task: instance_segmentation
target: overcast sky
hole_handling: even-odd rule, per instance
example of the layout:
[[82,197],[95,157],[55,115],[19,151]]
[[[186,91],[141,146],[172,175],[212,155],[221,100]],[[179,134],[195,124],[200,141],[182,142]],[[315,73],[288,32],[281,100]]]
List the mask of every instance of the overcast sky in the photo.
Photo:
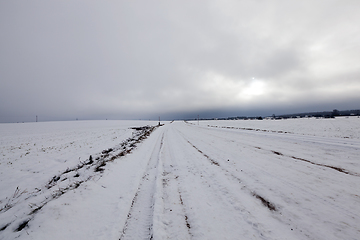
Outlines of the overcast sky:
[[245,0],[147,1],[37,0],[0,0],[0,122],[13,121],[34,121],[37,114],[40,120],[109,119],[154,119],[160,116],[167,118],[211,117],[268,115],[312,111],[360,109],[360,0]]

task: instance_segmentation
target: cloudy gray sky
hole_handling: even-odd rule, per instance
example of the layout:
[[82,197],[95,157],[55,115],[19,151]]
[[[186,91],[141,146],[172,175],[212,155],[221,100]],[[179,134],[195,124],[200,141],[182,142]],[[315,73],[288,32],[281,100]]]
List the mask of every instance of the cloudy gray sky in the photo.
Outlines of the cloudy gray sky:
[[97,1],[89,0],[55,1],[51,0],[11,1],[0,0],[0,122],[13,121],[34,121],[36,115],[43,120],[100,119],[134,119],[167,118],[210,117],[264,115],[340,109],[360,109],[360,0],[265,0],[125,1],[117,0]]

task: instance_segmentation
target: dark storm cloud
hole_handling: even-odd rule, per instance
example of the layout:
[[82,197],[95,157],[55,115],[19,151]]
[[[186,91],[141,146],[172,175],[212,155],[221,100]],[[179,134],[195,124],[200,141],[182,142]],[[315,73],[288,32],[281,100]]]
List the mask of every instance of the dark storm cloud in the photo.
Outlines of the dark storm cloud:
[[25,117],[33,119],[35,115],[41,115],[49,119],[99,118],[154,118],[160,115],[171,117],[186,116],[201,113],[208,115],[259,115],[274,111],[294,111],[302,109],[323,110],[338,108],[358,108],[360,84],[360,47],[359,18],[360,2],[351,0],[341,1],[330,0],[308,1],[171,1],[2,1],[0,5],[0,121],[22,121]]

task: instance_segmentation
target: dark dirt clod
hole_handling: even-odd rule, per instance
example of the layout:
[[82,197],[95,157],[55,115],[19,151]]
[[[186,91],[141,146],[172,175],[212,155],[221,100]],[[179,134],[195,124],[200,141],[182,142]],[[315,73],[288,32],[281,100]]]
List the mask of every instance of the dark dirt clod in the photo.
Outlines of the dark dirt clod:
[[53,182],[57,182],[60,178],[59,176],[54,176],[52,180]]
[[282,156],[283,154],[279,152],[275,151],[272,151],[274,154]]
[[185,215],[185,220],[187,228],[190,229],[191,227],[191,226],[188,221],[188,217],[189,216]]
[[11,224],[9,223],[5,225],[1,227],[0,226],[0,231],[3,231]]
[[28,214],[30,215],[35,214],[37,212],[42,209],[42,207],[46,204],[43,205],[36,208],[32,211]]
[[56,176],[56,175],[48,182],[49,183],[45,186],[49,189],[55,185],[57,181],[61,180],[60,179],[60,176]]
[[103,152],[101,153],[106,155],[113,151],[113,150],[114,149],[110,148],[106,150],[101,151]]
[[95,172],[101,172],[105,170],[103,167],[107,165],[106,164],[105,161],[102,161],[100,165],[99,165],[95,168]]
[[253,197],[254,195],[257,199],[261,200],[262,204],[268,208],[268,209],[272,211],[276,211],[277,210],[274,204],[273,204],[261,196],[255,193],[253,193]]
[[30,220],[31,219],[28,219],[19,224],[18,228],[15,229],[15,231],[19,232],[20,231],[26,227],[27,227]]
[[93,163],[93,159],[91,155],[90,156],[88,162],[86,162],[86,165],[91,165]]
[[64,174],[68,173],[74,170],[71,170],[73,169],[68,168],[62,173]]
[[71,187],[71,189],[75,189],[79,187],[83,182],[84,181],[78,181],[80,182],[75,182]]

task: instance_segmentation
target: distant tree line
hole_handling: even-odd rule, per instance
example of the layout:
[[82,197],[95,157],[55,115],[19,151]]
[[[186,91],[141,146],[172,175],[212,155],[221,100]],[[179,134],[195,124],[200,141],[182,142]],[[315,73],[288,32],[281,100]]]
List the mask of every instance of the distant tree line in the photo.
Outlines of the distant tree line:
[[[312,117],[321,118],[334,118],[340,116],[360,116],[360,109],[356,110],[344,110],[340,111],[336,109],[332,111],[314,112],[298,113],[281,115],[277,115],[273,114],[272,116],[263,117],[269,119],[279,119],[298,118],[308,118]],[[262,116],[249,117],[245,116],[235,116],[237,117],[233,117],[211,118],[199,118],[199,119],[200,120],[263,120]],[[189,121],[198,120],[198,117],[193,119],[187,119],[187,121]]]
[[307,117],[326,118],[334,118],[340,116],[360,116],[360,110],[345,110],[339,111],[341,110],[334,109],[333,111],[313,112],[300,113],[292,114],[280,115],[276,117],[285,118],[302,118]]

